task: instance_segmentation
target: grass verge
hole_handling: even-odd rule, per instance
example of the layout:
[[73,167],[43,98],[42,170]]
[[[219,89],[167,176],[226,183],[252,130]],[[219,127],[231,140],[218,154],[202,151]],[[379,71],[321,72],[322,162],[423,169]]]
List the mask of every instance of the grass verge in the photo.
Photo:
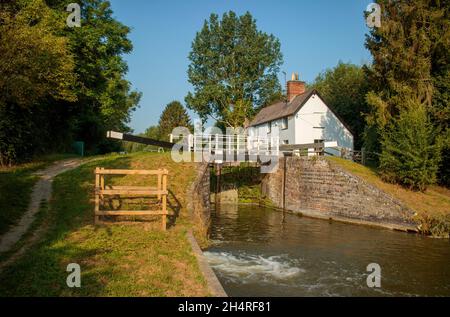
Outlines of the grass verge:
[[6,168],[4,167],[0,167],[0,235],[8,231],[10,227],[16,224],[27,209],[30,199],[32,188],[39,178],[38,176],[33,175],[33,173],[48,166],[55,161],[70,157],[72,155],[49,155],[35,160],[34,162]]
[[[41,240],[29,249],[27,253],[13,264],[5,268],[0,275],[0,296],[203,296],[208,295],[207,287],[186,237],[187,230],[192,226],[186,211],[187,191],[195,175],[195,165],[190,163],[177,164],[170,159],[169,154],[137,153],[125,156],[113,155],[97,159],[71,171],[56,176],[53,187],[53,195],[48,214],[48,229]],[[93,171],[96,166],[114,168],[145,169],[167,168],[169,170],[168,187],[170,194],[168,198],[169,212],[173,215],[169,221],[172,225],[167,232],[160,231],[160,218],[138,222],[118,222],[97,226],[93,226],[93,188],[94,178]],[[69,263],[78,263],[81,267],[81,288],[69,288],[66,284],[67,273],[66,268]],[[118,184],[138,185],[143,179],[131,175],[124,177],[117,177],[109,181]]]
[[425,234],[429,234],[438,237],[449,237],[450,233],[450,190],[446,188],[434,185],[429,187],[425,192],[418,192],[407,189],[399,185],[383,182],[374,168],[369,168],[353,162],[339,158],[333,157],[326,157],[331,161],[337,164],[354,175],[358,176],[380,189],[396,198],[402,202],[408,207],[416,212],[415,220],[418,224],[421,231]]

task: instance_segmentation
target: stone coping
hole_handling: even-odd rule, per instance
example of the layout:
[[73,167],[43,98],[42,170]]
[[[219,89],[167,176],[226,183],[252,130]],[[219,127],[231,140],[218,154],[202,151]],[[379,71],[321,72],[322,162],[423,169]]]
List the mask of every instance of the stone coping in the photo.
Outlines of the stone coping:
[[194,236],[190,229],[187,233],[187,238],[191,245],[193,251],[196,257],[201,271],[207,282],[208,288],[214,297],[227,297],[227,295],[216,275],[212,269],[209,265],[205,257]]

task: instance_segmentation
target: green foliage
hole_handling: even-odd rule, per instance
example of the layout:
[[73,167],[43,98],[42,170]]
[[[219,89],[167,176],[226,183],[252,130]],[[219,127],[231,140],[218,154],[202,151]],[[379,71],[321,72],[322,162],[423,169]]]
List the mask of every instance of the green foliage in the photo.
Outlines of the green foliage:
[[10,103],[14,103],[24,107],[30,107],[43,98],[49,96],[59,99],[74,101],[76,97],[71,90],[75,82],[74,61],[68,47],[67,39],[55,34],[63,29],[63,24],[58,20],[58,16],[46,6],[43,0],[32,0],[16,14],[6,11],[0,13],[1,22],[0,27],[1,40],[0,45],[0,89],[2,93],[0,97],[0,106]]
[[[397,123],[405,113],[411,112],[410,106],[411,102],[425,106],[426,115],[422,118],[430,117],[434,130],[443,132],[448,128],[450,108],[448,101],[448,87],[450,86],[448,73],[449,45],[449,7],[446,2],[427,0],[412,1],[402,0],[398,1],[378,0],[383,13],[381,27],[372,29],[366,40],[366,46],[373,55],[373,65],[365,68],[372,91],[367,94],[366,99],[369,109],[369,113],[367,117],[367,128],[365,134],[365,142],[372,152],[377,148],[384,152],[392,152],[392,149],[385,149],[392,144],[387,140],[391,139],[392,127],[398,127],[405,123]],[[388,178],[416,188],[416,180],[411,181],[407,175],[399,170],[390,169]],[[428,148],[434,146],[427,136],[426,132],[419,129],[417,121],[414,128],[418,129],[417,133],[423,133],[420,140]],[[411,144],[411,140],[405,139],[408,135],[400,133],[397,140],[393,141],[396,146]],[[433,177],[424,183],[418,179],[418,189],[435,180]],[[424,164],[430,168],[429,175],[435,175],[434,163]],[[448,172],[441,164],[440,176],[442,180]],[[427,127],[431,124],[427,119],[421,124]],[[421,159],[427,161],[426,155]],[[420,175],[419,179],[426,176]]]
[[[175,127],[186,127],[193,133],[193,126],[186,110],[179,101],[172,101],[171,103],[167,104],[160,117],[158,125],[149,127],[144,133],[139,134],[139,136],[146,137],[157,140],[169,141],[169,136]],[[124,148],[128,153],[143,151],[157,151],[159,148],[155,146],[140,144],[132,142],[124,142]]]
[[131,52],[132,46],[127,37],[130,29],[115,20],[108,1],[100,0],[88,0],[78,1],[82,9],[82,28],[67,28],[66,23],[67,13],[64,8],[72,1],[58,0],[23,0],[2,4],[0,14],[0,88],[2,92],[0,99],[0,165],[9,164],[29,160],[38,154],[69,149],[74,140],[85,141],[87,153],[106,152],[119,149],[120,143],[105,140],[106,130],[129,131],[127,124],[140,99],[140,93],[131,91],[130,83],[124,78],[128,68],[121,55]]
[[237,16],[233,11],[224,14],[220,20],[217,14],[212,14],[201,30],[196,34],[189,57],[190,63],[188,70],[189,82],[194,86],[194,92],[187,95],[185,99],[188,108],[195,110],[204,121],[210,116],[226,126],[233,127],[243,126],[245,118],[251,118],[257,109],[268,104],[272,100],[274,95],[280,96],[281,88],[276,75],[282,62],[282,56],[278,39],[257,29],[256,22],[249,12],[241,16]]
[[[130,90],[130,83],[124,78],[128,68],[122,56],[132,51],[132,43],[127,37],[130,29],[113,18],[113,13],[108,1],[100,0],[84,0],[79,2],[82,10],[82,28],[66,28],[65,35],[69,38],[72,49],[75,54],[77,64],[76,71],[79,79],[76,90],[79,102],[70,104],[74,138],[85,141],[87,153],[107,152],[118,149],[118,143],[105,140],[106,130],[117,130],[126,132],[131,130],[127,127],[130,117],[130,113],[135,110],[142,94]],[[65,6],[71,1],[59,0],[48,1],[55,10],[64,10]]]
[[[132,142],[123,142],[124,144],[123,146],[125,151],[129,153],[145,151],[157,151],[158,147],[150,145],[148,145]],[[157,140],[159,139],[160,135],[158,126],[151,126],[143,133],[139,134],[139,136],[151,138]]]
[[421,233],[426,235],[430,235],[434,237],[443,238],[450,238],[450,214],[440,213],[434,214],[424,213],[420,213],[415,216],[415,221],[420,224],[418,227]]
[[[244,203],[259,203],[263,198],[261,192],[261,175],[259,167],[253,166],[246,163],[242,163],[238,166],[222,166],[221,181],[223,186],[232,185],[236,187],[238,191],[239,202]],[[211,192],[216,192],[216,187],[217,177],[214,170],[211,173],[210,188]]]
[[159,139],[167,141],[169,140],[169,134],[171,134],[174,128],[179,127],[184,127],[188,128],[193,133],[193,127],[190,119],[188,114],[185,109],[179,101],[173,101],[167,105],[160,116],[158,130],[159,128]]
[[339,62],[336,67],[327,70],[317,76],[312,86],[317,89],[325,100],[343,119],[350,127],[355,134],[355,147],[359,149],[362,145],[362,137],[365,127],[364,115],[368,112],[365,96],[368,90],[368,86],[365,74],[362,68],[354,64]]
[[382,142],[382,146],[383,150],[380,157],[380,169],[382,177],[389,182],[396,182],[414,190],[425,190],[427,186],[435,182],[437,172],[441,157],[440,154],[440,142],[436,142],[436,134],[433,126],[427,117],[425,106],[418,103],[411,102],[409,109],[402,110],[397,120],[388,126]]
[[[75,102],[77,97],[72,90],[75,84],[76,74],[74,73],[75,63],[67,39],[59,34],[64,29],[64,23],[60,20],[58,15],[45,5],[45,1],[39,0],[22,1],[9,6],[2,6],[0,13],[0,89],[1,93],[0,98],[0,165],[2,166],[29,159],[35,154],[40,153],[45,146],[45,142],[49,140],[47,134],[53,130],[49,126],[54,123],[55,115],[54,109],[46,107],[47,100],[52,99],[59,103],[64,102]],[[57,145],[47,148],[51,152]],[[57,137],[51,141],[58,141]]]

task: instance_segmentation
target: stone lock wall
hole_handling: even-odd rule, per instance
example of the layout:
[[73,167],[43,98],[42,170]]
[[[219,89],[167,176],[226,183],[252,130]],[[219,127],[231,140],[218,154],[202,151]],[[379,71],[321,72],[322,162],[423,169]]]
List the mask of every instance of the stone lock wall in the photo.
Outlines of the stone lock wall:
[[192,215],[197,222],[198,220],[206,233],[209,231],[211,213],[210,212],[210,173],[209,168],[207,163],[199,163],[197,167],[197,174],[195,179],[191,186],[190,191],[190,196],[192,199],[189,203],[188,207]]
[[265,175],[262,182],[262,192],[279,207],[283,208],[283,174],[284,160],[287,159],[286,164],[285,205],[287,210],[323,217],[356,220],[405,229],[414,230],[415,225],[412,219],[414,212],[406,207],[394,198],[356,176],[352,175],[335,164],[323,158],[288,157],[280,159],[278,168],[276,172]]

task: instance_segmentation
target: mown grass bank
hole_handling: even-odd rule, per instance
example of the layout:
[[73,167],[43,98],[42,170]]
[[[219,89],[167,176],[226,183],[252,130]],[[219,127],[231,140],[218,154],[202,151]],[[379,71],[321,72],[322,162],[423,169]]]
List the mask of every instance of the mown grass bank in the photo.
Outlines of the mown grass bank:
[[55,161],[73,156],[71,155],[52,155],[38,159],[34,162],[11,167],[0,167],[0,235],[6,232],[12,225],[16,224],[27,209],[30,199],[31,192],[34,185],[40,177],[33,175],[33,173],[50,165]]
[[[194,179],[196,166],[192,163],[176,164],[170,158],[170,154],[144,153],[137,153],[133,155],[100,157],[76,169],[57,176],[53,186],[53,198],[50,204],[48,215],[48,229],[43,239],[34,246],[11,266],[5,268],[0,275],[0,296],[203,296],[208,295],[207,287],[186,237],[186,232],[192,225],[186,208],[189,186]],[[93,169],[98,167],[137,169],[152,169],[165,168],[169,169],[168,186],[169,191],[168,204],[169,212],[174,215],[169,220],[170,228],[165,232],[160,231],[160,217],[144,222],[118,222],[97,226],[93,226],[93,190],[94,178]],[[78,263],[81,267],[81,288],[69,288],[66,284],[67,275],[66,268],[69,263]],[[127,177],[114,177],[113,182],[134,185],[140,184],[141,178]]]
[[381,180],[375,169],[366,167],[360,164],[339,158],[333,157],[326,157],[330,160],[351,173],[358,176],[404,203],[408,207],[416,212],[415,220],[418,224],[420,229],[423,233],[432,235],[438,237],[449,237],[450,233],[450,190],[446,188],[438,186],[431,186],[424,192],[412,191],[399,185],[387,183]]

